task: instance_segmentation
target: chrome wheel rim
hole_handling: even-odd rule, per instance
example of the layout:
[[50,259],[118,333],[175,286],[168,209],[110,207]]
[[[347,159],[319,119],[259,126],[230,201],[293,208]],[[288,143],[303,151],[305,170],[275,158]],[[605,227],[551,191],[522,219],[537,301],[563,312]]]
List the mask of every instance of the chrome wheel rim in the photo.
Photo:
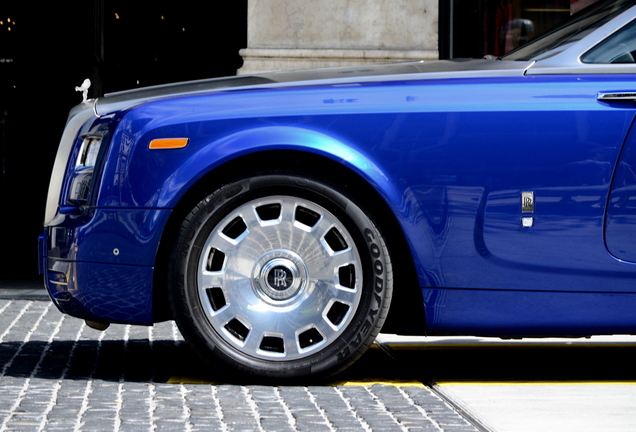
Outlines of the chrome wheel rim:
[[331,344],[345,331],[359,305],[362,285],[362,270],[358,250],[348,230],[333,214],[323,207],[305,199],[288,196],[273,196],[247,202],[233,210],[212,230],[201,251],[197,278],[199,298],[207,319],[217,334],[228,344],[243,353],[256,358],[274,360],[292,360],[310,356]]

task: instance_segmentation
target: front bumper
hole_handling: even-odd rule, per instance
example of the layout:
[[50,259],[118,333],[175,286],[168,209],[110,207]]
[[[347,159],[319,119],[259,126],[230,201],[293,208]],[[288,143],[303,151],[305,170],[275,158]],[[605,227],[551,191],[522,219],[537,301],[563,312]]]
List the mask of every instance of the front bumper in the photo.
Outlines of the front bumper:
[[67,217],[58,225],[45,228],[43,235],[39,237],[39,268],[49,295],[61,312],[80,318],[99,322],[149,325],[153,323],[153,287],[154,265],[163,229],[170,214],[170,210],[146,209],[93,209],[90,214],[78,217]]
[[48,232],[39,237],[41,270],[46,288],[52,300],[61,312],[75,317],[99,322],[137,324],[149,325],[153,323],[152,300],[153,268],[148,267],[68,261],[47,257]]

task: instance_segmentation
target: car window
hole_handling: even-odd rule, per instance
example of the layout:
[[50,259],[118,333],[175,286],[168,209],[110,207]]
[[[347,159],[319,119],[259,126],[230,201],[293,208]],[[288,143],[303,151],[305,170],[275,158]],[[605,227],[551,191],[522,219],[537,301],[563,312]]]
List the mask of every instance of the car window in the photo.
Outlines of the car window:
[[524,61],[537,60],[547,58],[560,52],[573,43],[577,42],[597,28],[603,25],[628,8],[634,6],[634,0],[621,0],[601,2],[593,5],[572,16],[568,21],[542,36],[518,48],[503,56],[503,60],[520,60]]
[[622,28],[600,43],[582,56],[580,60],[584,63],[606,64],[609,63],[636,63],[636,21],[633,21]]

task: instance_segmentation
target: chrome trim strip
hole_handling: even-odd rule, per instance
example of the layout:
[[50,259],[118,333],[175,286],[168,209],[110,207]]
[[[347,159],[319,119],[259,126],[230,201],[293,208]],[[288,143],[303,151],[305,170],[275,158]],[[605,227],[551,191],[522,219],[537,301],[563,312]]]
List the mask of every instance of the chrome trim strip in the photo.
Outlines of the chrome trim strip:
[[74,143],[82,127],[89,119],[94,118],[95,114],[94,109],[87,104],[81,104],[71,110],[56,156],[49,186],[45,210],[44,227],[58,225],[65,216],[58,213],[58,209],[64,177],[69,157]]
[[532,61],[532,63],[531,63],[523,70],[522,75],[525,76],[527,72],[532,66],[536,64],[536,61]]
[[98,118],[100,118],[100,116],[97,110],[97,103],[98,99],[96,98],[97,99],[93,99],[93,109],[94,115]]
[[632,101],[636,100],[636,91],[627,91],[623,92],[599,92],[597,95],[597,100],[602,101]]

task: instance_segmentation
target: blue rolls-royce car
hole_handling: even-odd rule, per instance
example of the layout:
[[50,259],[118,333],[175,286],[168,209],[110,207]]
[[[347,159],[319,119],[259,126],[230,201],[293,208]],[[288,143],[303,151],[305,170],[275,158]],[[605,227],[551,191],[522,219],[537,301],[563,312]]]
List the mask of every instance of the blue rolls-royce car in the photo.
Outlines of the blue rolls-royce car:
[[595,3],[552,32],[500,58],[405,63],[233,77],[130,90],[85,101],[71,111],[54,165],[40,245],[40,267],[52,300],[60,310],[101,329],[113,323],[148,325],[173,318],[187,341],[208,362],[243,374],[277,378],[323,376],[338,372],[359,358],[381,329],[403,334],[496,336],[506,338],[636,333],[636,12],[633,0]]

